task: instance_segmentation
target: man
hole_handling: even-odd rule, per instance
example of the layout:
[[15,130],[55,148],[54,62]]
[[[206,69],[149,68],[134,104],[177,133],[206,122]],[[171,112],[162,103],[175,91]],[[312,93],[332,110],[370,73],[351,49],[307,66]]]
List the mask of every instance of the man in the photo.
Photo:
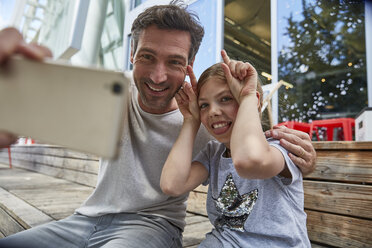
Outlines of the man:
[[[133,65],[133,75],[135,86],[131,87],[131,97],[120,147],[120,156],[114,161],[101,160],[97,187],[84,204],[71,216],[63,220],[42,225],[0,240],[0,247],[160,247],[182,247],[182,232],[185,225],[186,195],[178,197],[167,197],[160,189],[160,177],[163,164],[179,132],[183,120],[174,96],[184,81],[186,74],[185,67],[193,63],[204,33],[196,18],[185,10],[184,6],[170,3],[170,5],[154,6],[141,13],[134,22],[132,28],[131,61]],[[294,160],[305,173],[314,170],[315,152],[307,134],[287,129],[278,129],[267,133],[277,138],[283,138],[284,146],[293,153]],[[40,59],[51,54],[48,50],[36,45],[24,44],[19,34],[13,28],[0,32],[0,43],[6,47],[0,47],[0,64],[13,53],[20,53],[35,59]],[[202,128],[199,133],[195,152],[199,151],[211,137]],[[3,132],[0,136],[4,146],[12,142],[12,136]]]

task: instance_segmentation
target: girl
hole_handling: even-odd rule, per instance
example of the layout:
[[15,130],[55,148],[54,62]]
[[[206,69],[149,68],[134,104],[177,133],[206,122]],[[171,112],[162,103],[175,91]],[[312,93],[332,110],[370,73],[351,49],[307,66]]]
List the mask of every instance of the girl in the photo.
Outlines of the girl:
[[[260,121],[260,110],[262,103],[262,90],[258,82],[257,72],[250,64],[230,60],[225,51],[221,51],[224,63],[214,65],[203,72],[197,84],[191,66],[187,68],[192,85],[185,83],[176,96],[179,108],[184,117],[184,122],[178,138],[166,161],[162,172],[160,185],[165,194],[177,196],[187,193],[201,184],[208,185],[207,207],[208,217],[215,228],[206,237],[199,247],[310,247],[306,227],[306,215],[303,209],[303,197],[302,174],[290,159],[286,150],[280,146],[279,142],[265,138]],[[217,141],[211,141],[192,161],[192,147],[201,122]]]

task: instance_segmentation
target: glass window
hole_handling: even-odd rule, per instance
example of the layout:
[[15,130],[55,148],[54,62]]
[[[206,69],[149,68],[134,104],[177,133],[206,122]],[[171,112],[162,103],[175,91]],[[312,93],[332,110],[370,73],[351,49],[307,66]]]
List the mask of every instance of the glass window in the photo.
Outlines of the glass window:
[[110,0],[108,3],[106,17],[101,39],[100,62],[102,66],[108,69],[123,69],[124,58],[123,57],[123,33],[124,11],[124,1],[118,1]]
[[131,0],[131,9],[133,9],[140,5],[141,4],[147,1],[148,0]]
[[[226,0],[224,8],[224,48],[232,59],[234,59],[249,62],[254,66],[259,74],[263,84],[270,84],[272,76],[271,75],[271,29],[270,6],[270,0],[255,1],[253,0]],[[271,115],[269,114],[267,107],[266,110],[263,114],[262,119],[264,120],[263,125],[264,130],[269,128],[272,121]]]
[[226,0],[225,3],[224,14],[224,48],[230,56],[231,58],[249,62],[255,66],[257,70],[264,74],[270,81],[271,67],[271,45],[270,12],[270,0],[263,0],[258,2],[253,0]]
[[364,1],[306,0],[301,1],[293,0],[278,0],[278,78],[295,85],[291,90],[279,89],[279,122],[288,120],[305,121],[343,117],[354,117],[363,107],[367,106],[366,59],[365,32],[365,22]]

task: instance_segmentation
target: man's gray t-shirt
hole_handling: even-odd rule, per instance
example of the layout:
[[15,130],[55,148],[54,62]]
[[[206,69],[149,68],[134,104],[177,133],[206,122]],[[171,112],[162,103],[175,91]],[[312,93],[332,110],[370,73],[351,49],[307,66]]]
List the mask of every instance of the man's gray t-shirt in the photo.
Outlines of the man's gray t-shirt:
[[[132,82],[132,84],[127,113],[124,119],[124,128],[120,144],[119,157],[115,160],[101,160],[98,176],[98,180],[96,188],[92,194],[82,206],[76,210],[76,213],[82,214],[88,216],[100,216],[105,214],[118,213],[134,213],[146,215],[154,215],[162,217],[183,230],[185,223],[184,219],[185,217],[187,194],[179,197],[171,197],[164,194],[160,187],[160,177],[163,165],[180,131],[183,121],[183,117],[179,110],[175,110],[164,114],[151,114],[146,112],[141,109],[138,103],[138,91]],[[204,147],[211,138],[205,129],[201,128],[197,136],[196,145],[194,151],[194,155]]]
[[[268,143],[281,151],[292,176],[291,180],[280,176],[262,180],[241,178],[237,173],[231,159],[223,156],[226,149],[224,145],[216,141],[210,141],[206,147],[196,156],[195,160],[201,162],[209,172],[208,180],[203,184],[208,185],[207,206],[208,217],[215,228],[210,235],[213,240],[219,240],[218,243],[224,247],[310,247],[306,226],[306,214],[304,210],[304,197],[301,172],[288,156],[287,151],[276,141],[269,139]],[[209,245],[208,236],[204,243]]]

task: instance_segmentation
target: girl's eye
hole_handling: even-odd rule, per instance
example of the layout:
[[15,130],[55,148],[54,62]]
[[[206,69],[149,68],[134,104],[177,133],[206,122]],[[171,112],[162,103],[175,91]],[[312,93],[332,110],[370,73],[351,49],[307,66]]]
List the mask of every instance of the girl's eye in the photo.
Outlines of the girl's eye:
[[202,109],[206,108],[208,105],[207,103],[203,103],[199,105],[199,108]]

